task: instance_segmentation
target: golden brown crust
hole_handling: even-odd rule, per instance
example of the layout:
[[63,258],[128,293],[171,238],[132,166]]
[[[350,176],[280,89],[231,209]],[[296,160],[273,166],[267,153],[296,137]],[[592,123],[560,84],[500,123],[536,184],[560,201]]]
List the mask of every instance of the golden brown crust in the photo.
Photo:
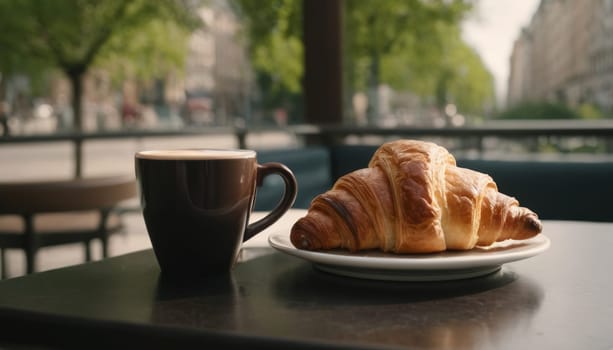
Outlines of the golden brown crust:
[[371,249],[379,249],[385,252],[404,253],[428,253],[446,250],[462,250],[471,249],[476,245],[487,245],[506,239],[527,239],[542,231],[542,226],[535,213],[528,209],[519,207],[515,199],[498,192],[496,185],[490,176],[471,170],[457,167],[453,156],[444,148],[433,143],[411,140],[401,140],[384,144],[374,154],[367,168],[355,171],[340,178],[331,190],[316,197],[311,204],[307,216],[298,220],[292,229],[290,237],[293,244],[300,249],[315,250],[342,248],[352,251]]
[[445,235],[446,246],[448,250],[465,250],[474,247],[478,239],[478,230],[481,217],[481,207],[483,200],[485,189],[493,183],[492,179],[487,175],[467,169],[456,167],[447,167],[445,183],[446,187],[445,198],[445,203],[442,216],[442,224]]
[[392,249],[384,250],[399,253],[437,252],[445,249],[443,233],[440,224],[440,214],[439,199],[443,194],[437,187],[430,185],[444,180],[444,165],[455,164],[455,159],[443,148],[435,144],[417,141],[402,140],[385,144],[376,151],[369,164],[369,168],[379,168],[387,175],[391,193],[393,207],[390,211],[396,218],[392,224],[395,232],[404,232],[404,235],[395,235],[395,244]]

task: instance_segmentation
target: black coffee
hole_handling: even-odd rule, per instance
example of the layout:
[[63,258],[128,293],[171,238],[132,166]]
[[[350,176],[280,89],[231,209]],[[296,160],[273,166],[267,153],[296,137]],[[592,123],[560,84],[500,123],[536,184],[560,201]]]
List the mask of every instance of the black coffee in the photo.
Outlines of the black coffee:
[[136,155],[136,170],[139,180],[144,218],[157,259],[164,275],[197,277],[227,272],[231,269],[238,253],[253,204],[256,183],[257,165],[254,151],[217,151],[186,150],[182,151],[164,151],[142,152]]

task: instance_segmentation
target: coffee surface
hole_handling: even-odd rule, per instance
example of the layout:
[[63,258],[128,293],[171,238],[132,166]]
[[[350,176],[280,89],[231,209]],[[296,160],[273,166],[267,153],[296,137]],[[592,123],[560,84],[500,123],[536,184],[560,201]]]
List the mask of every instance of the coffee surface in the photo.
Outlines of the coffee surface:
[[220,159],[232,159],[251,158],[256,156],[255,151],[249,150],[233,150],[229,149],[227,150],[217,149],[178,149],[174,150],[157,150],[141,151],[136,154],[136,158],[144,159],[171,160],[197,160]]

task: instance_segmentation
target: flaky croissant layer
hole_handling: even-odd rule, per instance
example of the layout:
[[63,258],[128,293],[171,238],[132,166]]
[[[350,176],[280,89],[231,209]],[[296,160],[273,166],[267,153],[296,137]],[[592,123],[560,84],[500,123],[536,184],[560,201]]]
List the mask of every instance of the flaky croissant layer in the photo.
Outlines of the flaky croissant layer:
[[341,177],[330,190],[316,197],[312,202],[307,215],[296,222],[292,228],[290,238],[293,245],[299,249],[320,250],[343,248],[352,251],[379,249],[385,252],[404,253],[429,253],[447,250],[466,250],[509,239],[526,239],[534,236],[542,231],[542,225],[535,213],[528,209],[520,206],[517,200],[499,192],[495,183],[490,176],[473,170],[457,167],[455,159],[446,149],[433,143],[413,140],[400,140],[384,144],[375,152],[367,168],[358,170]]

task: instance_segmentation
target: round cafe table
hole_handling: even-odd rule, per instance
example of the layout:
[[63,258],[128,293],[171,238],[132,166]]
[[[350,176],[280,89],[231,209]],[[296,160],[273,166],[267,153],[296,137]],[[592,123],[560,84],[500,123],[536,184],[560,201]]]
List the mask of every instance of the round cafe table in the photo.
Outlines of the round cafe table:
[[497,349],[610,349],[613,345],[613,334],[610,322],[613,318],[613,282],[609,271],[613,263],[613,223],[544,221],[544,234],[552,242],[548,250],[529,258],[503,264],[501,269],[481,277],[433,282],[399,282],[347,277],[320,271],[309,261],[272,249],[267,241],[269,235],[288,233],[293,222],[306,213],[302,210],[292,210],[275,225],[245,244],[239,262],[228,278],[203,280],[184,285],[169,283],[162,278],[152,250],[145,250],[96,262],[0,281],[0,346],[77,347],[205,347],[281,348],[286,349],[326,348]]

